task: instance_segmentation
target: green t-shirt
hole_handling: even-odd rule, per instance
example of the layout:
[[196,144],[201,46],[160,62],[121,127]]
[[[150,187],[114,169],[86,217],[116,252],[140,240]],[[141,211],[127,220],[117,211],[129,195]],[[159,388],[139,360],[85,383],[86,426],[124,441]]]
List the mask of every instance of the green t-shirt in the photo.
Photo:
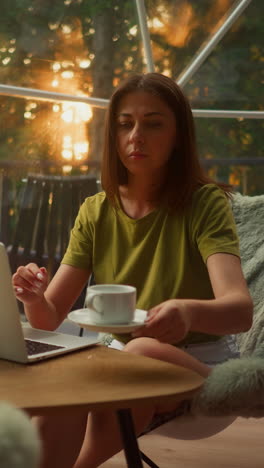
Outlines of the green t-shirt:
[[[214,184],[207,184],[194,193],[190,206],[184,214],[170,214],[163,208],[158,208],[142,218],[133,220],[120,209],[116,212],[109,203],[103,191],[86,199],[80,209],[71,233],[70,241],[62,263],[93,271],[96,284],[128,284],[137,287],[137,308],[146,310],[168,299],[177,298],[210,299],[214,297],[206,265],[207,258],[212,254],[221,252],[239,256],[238,238],[230,204],[224,192]],[[200,342],[220,338],[190,331],[187,338],[187,342]],[[127,336],[119,337],[123,341],[127,341]]]

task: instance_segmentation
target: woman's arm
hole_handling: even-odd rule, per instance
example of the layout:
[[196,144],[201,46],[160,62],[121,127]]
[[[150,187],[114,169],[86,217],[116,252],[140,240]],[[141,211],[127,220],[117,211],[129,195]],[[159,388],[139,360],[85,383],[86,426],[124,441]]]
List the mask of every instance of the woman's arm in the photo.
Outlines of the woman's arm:
[[17,271],[13,276],[13,285],[17,297],[24,305],[25,313],[30,323],[33,327],[47,330],[53,330],[57,328],[64,319],[81,292],[89,277],[89,271],[81,269],[68,265],[62,264],[47,287],[47,275],[45,270],[32,263],[24,267],[19,267]]
[[252,325],[253,309],[253,304],[242,272],[240,259],[234,255],[218,253],[210,256],[207,261],[207,266],[215,298],[210,300],[180,299],[171,299],[160,304],[153,308],[149,312],[149,317],[146,326],[142,329],[137,331],[133,336],[149,336],[154,337],[164,342],[175,343],[183,340],[189,331],[197,331],[210,334],[221,335],[243,332],[249,329]]
[[204,301],[191,301],[190,306],[192,310],[191,330],[220,335],[243,332],[248,330],[252,326],[253,310],[253,303],[248,290],[242,271],[239,257],[228,254],[218,253],[210,256],[207,261],[207,267],[215,298],[214,300]]

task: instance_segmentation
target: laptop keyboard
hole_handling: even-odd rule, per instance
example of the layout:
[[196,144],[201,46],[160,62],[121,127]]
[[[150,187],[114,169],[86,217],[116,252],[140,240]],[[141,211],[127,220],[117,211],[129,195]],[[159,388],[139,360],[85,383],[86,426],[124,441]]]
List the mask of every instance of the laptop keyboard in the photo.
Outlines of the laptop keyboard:
[[50,351],[64,348],[63,346],[59,346],[46,343],[43,343],[27,339],[25,339],[26,346],[28,355],[32,355]]

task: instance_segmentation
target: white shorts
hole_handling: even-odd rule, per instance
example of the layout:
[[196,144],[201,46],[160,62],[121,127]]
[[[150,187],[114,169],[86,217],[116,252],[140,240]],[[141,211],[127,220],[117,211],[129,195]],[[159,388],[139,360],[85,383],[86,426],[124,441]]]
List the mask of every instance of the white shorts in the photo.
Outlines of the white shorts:
[[[227,335],[217,341],[195,344],[191,344],[180,347],[186,352],[200,361],[206,364],[211,367],[226,361],[232,358],[239,358],[240,355],[235,335]],[[123,350],[125,344],[120,341],[114,339],[109,345],[109,347],[114,349]]]

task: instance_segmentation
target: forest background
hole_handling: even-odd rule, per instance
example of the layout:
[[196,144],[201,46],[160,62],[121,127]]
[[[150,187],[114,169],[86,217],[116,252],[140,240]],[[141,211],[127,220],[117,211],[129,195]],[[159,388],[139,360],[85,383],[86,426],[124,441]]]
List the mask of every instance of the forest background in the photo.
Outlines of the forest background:
[[[108,99],[117,83],[131,73],[147,71],[135,4],[133,0],[9,0],[1,3],[0,36],[0,84],[10,85],[81,96]],[[61,101],[30,99],[0,94],[0,168],[21,178],[30,170],[61,174],[95,172],[100,178],[100,168],[105,110],[82,103],[75,104]],[[263,110],[263,31],[264,1],[253,0],[201,66],[184,86],[184,90],[189,98],[193,109]],[[177,81],[194,57],[237,3],[232,0],[145,0],[155,71],[168,75]],[[238,190],[251,195],[263,193],[264,171],[263,144],[263,119],[200,118],[196,117],[195,121],[200,159],[210,175],[224,181],[232,183]]]

